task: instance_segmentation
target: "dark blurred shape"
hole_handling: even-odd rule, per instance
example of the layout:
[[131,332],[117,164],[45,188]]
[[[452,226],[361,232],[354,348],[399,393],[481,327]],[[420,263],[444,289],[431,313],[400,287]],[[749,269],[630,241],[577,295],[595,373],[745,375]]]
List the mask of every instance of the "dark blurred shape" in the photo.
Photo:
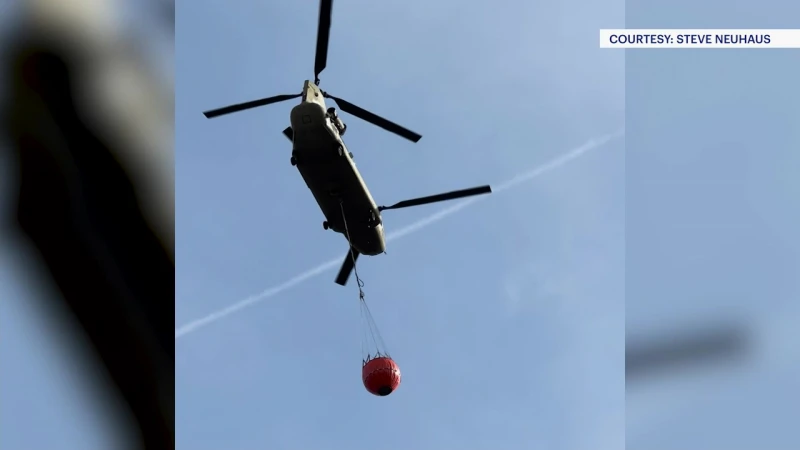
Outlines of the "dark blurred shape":
[[[124,443],[120,448],[174,449],[174,236],[167,235],[165,224],[154,225],[152,206],[141,195],[142,167],[133,167],[131,154],[153,152],[144,144],[148,139],[131,140],[127,130],[108,130],[108,122],[99,123],[98,116],[108,121],[109,111],[90,111],[91,107],[103,101],[87,102],[87,75],[96,68],[97,59],[115,56],[99,54],[63,27],[46,29],[22,26],[4,48],[6,58],[2,67],[6,103],[2,105],[2,128],[19,168],[19,198],[16,213],[19,228],[29,237],[62,295],[54,298],[64,304],[52,305],[54,310],[69,310],[82,328],[136,421],[131,427],[141,436],[141,443]],[[88,86],[95,96],[104,94],[100,86]],[[139,176],[139,190],[133,180],[135,171]],[[163,187],[163,180],[147,180]],[[174,196],[174,192],[159,192],[164,196]]]
[[637,381],[648,376],[663,372],[681,370],[692,367],[740,361],[747,356],[749,349],[749,335],[743,327],[731,325],[709,327],[696,330],[685,330],[677,331],[668,336],[639,338],[630,336],[626,336],[626,362],[625,367],[626,379]]
[[164,23],[166,28],[174,34],[175,14],[175,2],[171,0],[155,0],[155,4],[154,9],[156,9],[160,18]]

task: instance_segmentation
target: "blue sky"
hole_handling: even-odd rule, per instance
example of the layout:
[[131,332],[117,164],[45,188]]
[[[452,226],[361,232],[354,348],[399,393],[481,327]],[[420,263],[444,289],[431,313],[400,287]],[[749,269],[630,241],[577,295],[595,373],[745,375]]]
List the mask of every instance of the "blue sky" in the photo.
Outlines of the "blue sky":
[[[489,197],[436,224],[388,245],[388,254],[359,261],[367,298],[387,345],[404,372],[403,386],[388,398],[375,398],[361,386],[358,297],[355,284],[342,288],[333,283],[335,269],[180,338],[176,343],[176,407],[178,448],[204,449],[301,448],[528,448],[579,449],[620,448],[624,434],[623,335],[624,145],[619,139],[529,183]],[[463,8],[457,2],[379,2],[342,0],[335,3],[328,68],[321,78],[323,88],[425,135],[416,146],[348,115],[347,143],[379,204],[485,183],[498,184],[624,125],[623,54],[598,50],[597,28],[623,26],[622,4],[612,8],[585,1],[548,5],[509,0]],[[287,124],[292,102],[208,121],[200,112],[231,103],[301,90],[303,80],[312,77],[318,2],[197,2],[178,10],[176,54],[176,237],[177,267],[176,320],[179,327],[345,254],[346,240],[321,228],[322,216],[296,170],[289,164],[290,146],[280,132]],[[434,205],[385,214],[387,232],[392,233],[450,205]]]

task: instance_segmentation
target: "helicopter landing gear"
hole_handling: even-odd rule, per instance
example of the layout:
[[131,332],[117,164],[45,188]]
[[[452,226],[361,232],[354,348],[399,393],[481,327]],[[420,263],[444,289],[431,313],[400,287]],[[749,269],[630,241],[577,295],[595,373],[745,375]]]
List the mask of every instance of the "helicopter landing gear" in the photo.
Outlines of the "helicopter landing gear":
[[324,230],[328,230],[329,228],[329,223],[326,221],[324,221],[323,224],[323,228]]
[[296,166],[297,165],[297,161],[295,156],[292,156],[290,159],[291,164],[292,166]]
[[370,210],[369,213],[367,220],[367,226],[370,228],[374,228],[381,224],[381,222],[376,215],[374,211]]

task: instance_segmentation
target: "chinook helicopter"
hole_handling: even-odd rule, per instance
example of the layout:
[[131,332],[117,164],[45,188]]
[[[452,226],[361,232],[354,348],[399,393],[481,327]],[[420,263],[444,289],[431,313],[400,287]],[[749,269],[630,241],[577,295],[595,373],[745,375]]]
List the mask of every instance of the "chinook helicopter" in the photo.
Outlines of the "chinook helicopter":
[[290,111],[290,126],[283,130],[283,134],[292,142],[293,148],[290,161],[299,171],[325,217],[322,228],[343,234],[347,238],[350,249],[335,280],[337,284],[345,286],[360,254],[374,256],[385,252],[386,243],[381,213],[385,211],[491,193],[491,187],[487,185],[402,201],[390,206],[377,206],[342,138],[346,132],[347,126],[333,107],[326,107],[325,98],[331,99],[343,111],[416,143],[423,137],[416,133],[320,89],[320,73],[326,68],[333,0],[321,0],[320,5],[315,64],[315,81],[305,80],[301,94],[278,95],[207,111],[203,114],[209,119],[262,106],[299,98],[301,102]]

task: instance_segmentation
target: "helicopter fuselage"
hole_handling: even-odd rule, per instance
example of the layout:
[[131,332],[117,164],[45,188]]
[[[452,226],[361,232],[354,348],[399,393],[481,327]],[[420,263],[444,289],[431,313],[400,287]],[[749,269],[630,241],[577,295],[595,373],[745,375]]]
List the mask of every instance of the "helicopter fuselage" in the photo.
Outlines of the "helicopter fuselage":
[[380,212],[341,136],[346,128],[335,112],[327,110],[322,92],[314,83],[306,80],[301,103],[293,108],[290,115],[293,142],[292,161],[312,193],[326,219],[324,227],[349,237],[350,243],[359,253],[370,256],[378,255],[385,251],[385,236]]

